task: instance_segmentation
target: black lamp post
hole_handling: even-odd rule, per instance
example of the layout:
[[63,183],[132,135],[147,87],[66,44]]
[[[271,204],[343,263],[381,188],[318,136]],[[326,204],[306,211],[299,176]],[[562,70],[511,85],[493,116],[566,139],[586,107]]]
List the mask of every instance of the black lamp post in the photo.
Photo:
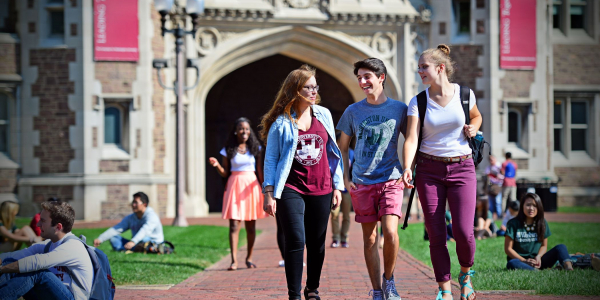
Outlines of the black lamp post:
[[[162,36],[169,32],[175,36],[176,68],[176,78],[173,87],[168,87],[164,84],[160,75],[160,69],[170,67],[169,61],[165,59],[153,59],[153,67],[157,69],[159,84],[166,89],[174,90],[176,95],[176,203],[175,218],[173,222],[173,226],[186,227],[188,224],[184,214],[183,201],[185,177],[184,152],[185,147],[184,134],[184,109],[182,96],[185,90],[189,90],[195,88],[199,81],[200,70],[197,59],[187,59],[186,63],[183,50],[184,44],[184,36],[189,33],[194,37],[197,24],[196,20],[199,14],[203,13],[204,0],[187,0],[185,9],[179,5],[177,1],[171,0],[154,0],[155,7],[159,12],[161,16],[161,28]],[[193,86],[189,87],[184,87],[184,71],[186,67],[196,68],[196,80]],[[192,21],[193,27],[191,31],[185,31],[185,23],[186,15],[190,16]],[[167,29],[165,25],[168,16],[172,23],[172,29]]]

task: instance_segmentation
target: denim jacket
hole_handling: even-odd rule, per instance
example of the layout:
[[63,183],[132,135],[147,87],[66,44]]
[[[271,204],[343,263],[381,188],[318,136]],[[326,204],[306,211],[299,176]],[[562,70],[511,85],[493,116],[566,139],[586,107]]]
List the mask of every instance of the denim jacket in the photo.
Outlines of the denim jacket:
[[[266,186],[274,186],[274,191],[273,198],[280,199],[285,184],[289,175],[297,147],[298,139],[298,128],[296,124],[284,115],[280,115],[272,125],[269,131],[264,164],[264,172],[263,193]],[[335,130],[330,111],[322,106],[316,105],[311,106],[314,116],[324,125],[329,137],[326,147],[326,151],[334,189],[342,191],[344,190],[342,157],[341,152],[335,141]],[[296,112],[292,112],[292,117],[296,116]]]

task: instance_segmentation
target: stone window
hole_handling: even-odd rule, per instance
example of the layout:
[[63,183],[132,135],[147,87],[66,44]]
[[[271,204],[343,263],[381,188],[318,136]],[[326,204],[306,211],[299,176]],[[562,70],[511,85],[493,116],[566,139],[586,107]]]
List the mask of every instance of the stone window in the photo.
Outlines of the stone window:
[[471,12],[471,0],[453,0],[453,6],[454,24],[456,31],[456,35],[470,34]]
[[0,153],[8,154],[10,150],[9,142],[10,126],[9,120],[10,118],[9,107],[10,109],[10,101],[8,96],[4,93],[0,93]]
[[531,111],[531,103],[508,103],[508,121],[507,125],[508,129],[508,144],[510,148],[518,148],[523,150],[527,152],[529,144],[529,133],[528,118]]
[[593,98],[591,95],[579,94],[559,94],[555,95],[553,121],[554,151],[564,154],[567,158],[572,154],[576,154],[576,152],[592,154],[593,141],[590,122],[593,114]]
[[131,98],[103,98],[104,104],[104,119],[103,129],[102,158],[105,159],[128,159],[129,157],[130,142],[129,123],[129,116],[132,100]]
[[573,36],[587,35],[592,36],[594,35],[593,28],[594,26],[592,0],[553,0],[552,5],[552,24],[556,34],[560,33],[568,37]]
[[16,16],[17,16],[15,0],[0,0],[0,33],[16,33]]
[[47,37],[49,38],[64,41],[65,26],[64,0],[47,0],[45,8],[47,13]]

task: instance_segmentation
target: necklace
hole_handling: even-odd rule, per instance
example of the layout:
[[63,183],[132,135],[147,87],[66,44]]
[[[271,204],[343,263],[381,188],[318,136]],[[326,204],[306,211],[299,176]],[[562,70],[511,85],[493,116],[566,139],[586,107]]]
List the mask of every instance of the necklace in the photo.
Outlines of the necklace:
[[245,154],[247,151],[247,147],[245,147],[242,149],[241,150],[240,146],[237,147],[237,152],[241,154]]
[[525,230],[529,232],[532,231],[534,231],[536,226],[536,221],[535,221],[530,225],[529,225],[525,223],[524,226]]

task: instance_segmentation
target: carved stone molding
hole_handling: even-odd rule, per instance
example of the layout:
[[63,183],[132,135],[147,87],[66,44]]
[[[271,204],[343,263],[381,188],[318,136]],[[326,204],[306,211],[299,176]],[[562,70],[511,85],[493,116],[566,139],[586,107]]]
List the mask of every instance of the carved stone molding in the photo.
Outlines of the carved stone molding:
[[381,58],[388,59],[392,58],[395,54],[397,45],[397,38],[395,33],[387,32],[376,32],[373,36],[371,43],[371,47],[379,54]]
[[285,0],[285,1],[290,7],[295,8],[303,9],[315,6],[317,6],[319,1],[315,0]]
[[201,27],[196,31],[196,35],[195,42],[196,40],[195,46],[197,50],[200,55],[205,56],[211,52],[220,43],[222,38],[221,35],[217,29],[213,27]]

